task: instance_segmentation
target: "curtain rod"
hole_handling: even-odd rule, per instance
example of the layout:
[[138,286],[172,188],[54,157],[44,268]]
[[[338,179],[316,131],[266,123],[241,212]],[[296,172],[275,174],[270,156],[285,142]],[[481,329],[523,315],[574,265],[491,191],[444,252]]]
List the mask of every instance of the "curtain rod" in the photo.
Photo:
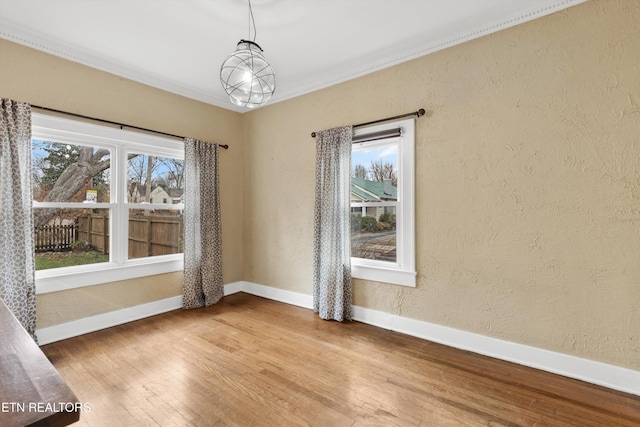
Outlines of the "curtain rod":
[[[185,139],[186,137],[154,130],[140,127],[107,120],[84,115],[69,112],[36,105],[31,104],[31,107],[34,108],[46,111],[68,115],[76,117],[100,122],[118,126],[122,129],[125,128],[129,128],[138,130],[162,135],[175,138],[181,139]],[[230,147],[226,144],[215,144],[227,150]]]
[[[353,125],[354,128],[366,126],[392,120],[412,116],[422,117],[425,113],[425,109],[421,108],[417,111],[413,112],[395,116],[381,119],[363,123]],[[312,132],[310,137],[316,138],[316,132]]]

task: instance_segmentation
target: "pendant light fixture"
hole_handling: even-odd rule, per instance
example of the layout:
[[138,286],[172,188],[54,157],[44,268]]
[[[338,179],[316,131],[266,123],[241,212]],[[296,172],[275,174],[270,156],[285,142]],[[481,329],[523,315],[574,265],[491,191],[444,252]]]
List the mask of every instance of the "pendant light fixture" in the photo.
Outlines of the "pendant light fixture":
[[270,65],[265,59],[260,46],[255,42],[256,34],[256,29],[250,0],[249,1],[249,12],[250,16],[249,37],[251,33],[251,24],[253,25],[254,33],[253,41],[241,39],[237,46],[236,51],[229,55],[223,63],[220,70],[220,78],[223,88],[229,96],[232,103],[241,107],[253,108],[265,104],[272,96],[275,90],[275,75]]

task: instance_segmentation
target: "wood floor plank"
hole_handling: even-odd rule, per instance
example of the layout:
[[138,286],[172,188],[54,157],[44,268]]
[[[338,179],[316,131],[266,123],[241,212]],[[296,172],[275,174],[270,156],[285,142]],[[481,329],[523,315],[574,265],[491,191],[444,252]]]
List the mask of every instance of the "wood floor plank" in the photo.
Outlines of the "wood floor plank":
[[640,425],[640,397],[456,349],[356,322],[341,323],[321,320],[309,310],[240,293],[226,297],[215,306],[192,310],[179,310],[47,345],[42,349],[81,401],[90,404],[91,411],[82,415],[78,426],[403,426],[615,426],[628,427]]

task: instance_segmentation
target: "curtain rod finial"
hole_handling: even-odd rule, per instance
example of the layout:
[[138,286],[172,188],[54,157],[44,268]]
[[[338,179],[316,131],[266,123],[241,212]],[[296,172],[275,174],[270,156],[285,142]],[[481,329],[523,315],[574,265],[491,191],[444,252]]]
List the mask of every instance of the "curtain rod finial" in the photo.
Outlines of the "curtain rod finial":
[[312,138],[315,138],[316,136],[316,132],[312,132],[311,135]]
[[425,109],[421,108],[416,112],[416,113],[418,117],[420,117],[426,114]]

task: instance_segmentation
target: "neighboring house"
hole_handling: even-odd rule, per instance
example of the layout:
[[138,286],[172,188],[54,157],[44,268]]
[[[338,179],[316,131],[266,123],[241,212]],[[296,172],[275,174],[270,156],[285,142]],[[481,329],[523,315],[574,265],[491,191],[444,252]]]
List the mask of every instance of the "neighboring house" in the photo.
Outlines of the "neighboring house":
[[[366,202],[364,203],[373,202],[397,201],[397,188],[391,184],[390,178],[382,182],[366,180],[361,178],[351,177],[351,194],[350,199],[351,203]],[[372,206],[363,206],[361,207],[352,207],[351,212],[356,213],[362,212],[362,216],[369,216],[378,219],[384,212],[393,213],[394,207]]]
[[151,191],[150,196],[149,203],[156,203],[171,204],[172,200],[169,194],[161,187],[157,186]]
[[[164,204],[174,204],[183,203],[184,199],[183,195],[184,191],[183,189],[169,189],[165,191],[162,187],[156,186],[151,190],[149,203]],[[145,186],[132,182],[129,186],[127,197],[129,203],[138,203],[147,202],[146,195],[146,190]]]
[[171,199],[171,203],[174,204],[184,203],[184,190],[182,189],[168,189],[167,191]]

